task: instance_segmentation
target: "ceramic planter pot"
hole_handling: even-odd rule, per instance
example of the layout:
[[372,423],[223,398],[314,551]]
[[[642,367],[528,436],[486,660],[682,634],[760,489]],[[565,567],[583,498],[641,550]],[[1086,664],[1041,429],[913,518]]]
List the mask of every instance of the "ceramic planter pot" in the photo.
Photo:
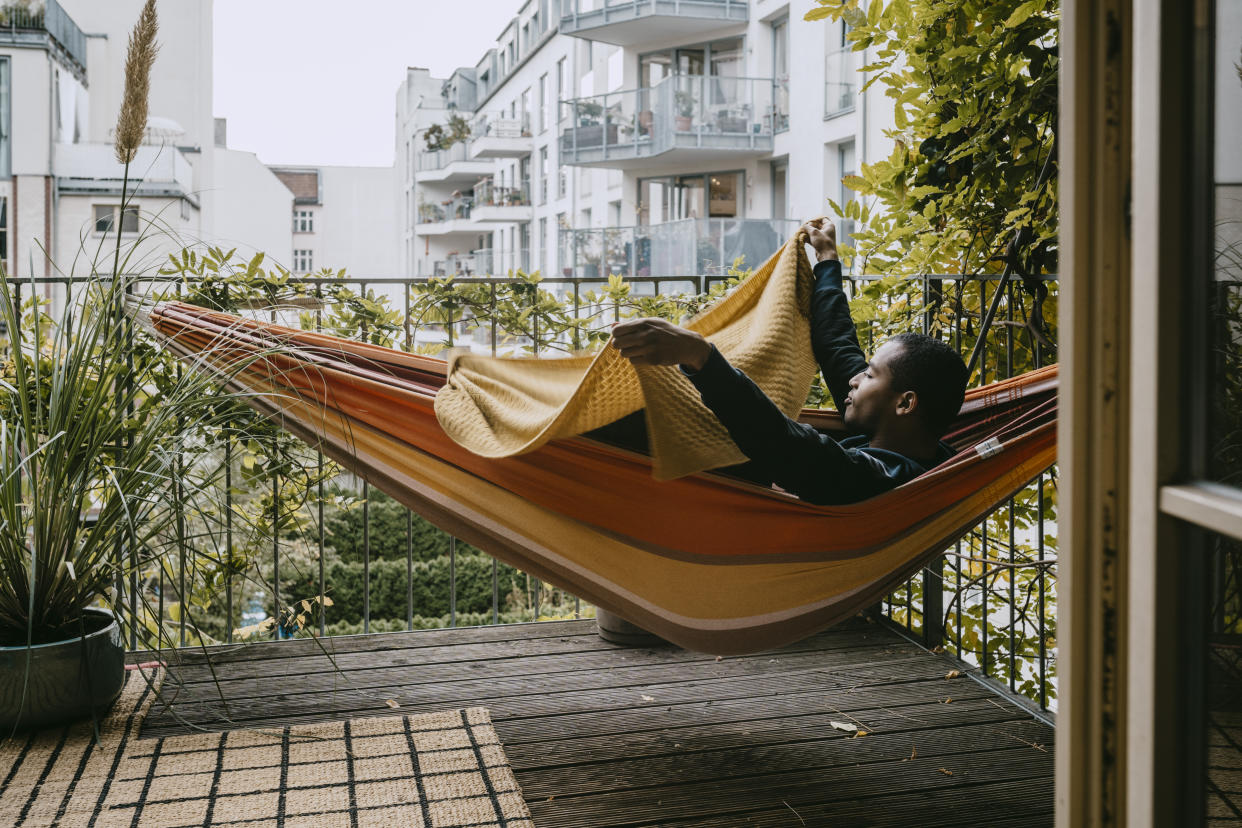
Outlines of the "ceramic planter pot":
[[124,682],[124,648],[118,623],[112,614],[105,610],[92,608],[87,610],[86,636],[29,647],[19,646],[0,647],[0,734],[5,735],[14,729],[29,730],[49,727],[106,713],[119,696]]

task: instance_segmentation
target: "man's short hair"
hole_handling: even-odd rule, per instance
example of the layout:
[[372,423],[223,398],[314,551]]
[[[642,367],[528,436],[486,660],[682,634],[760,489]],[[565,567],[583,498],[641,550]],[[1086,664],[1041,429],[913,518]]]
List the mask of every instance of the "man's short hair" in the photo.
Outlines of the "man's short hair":
[[900,349],[888,361],[895,391],[903,392],[909,390],[915,392],[918,398],[918,411],[930,432],[939,437],[945,433],[961,409],[968,380],[967,368],[960,354],[943,342],[923,334],[905,333],[891,337],[888,341],[900,344]]

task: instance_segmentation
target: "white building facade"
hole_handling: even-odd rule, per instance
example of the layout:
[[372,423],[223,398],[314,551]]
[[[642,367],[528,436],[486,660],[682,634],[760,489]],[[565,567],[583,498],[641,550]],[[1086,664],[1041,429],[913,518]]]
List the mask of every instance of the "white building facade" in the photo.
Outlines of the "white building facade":
[[[109,271],[118,231],[123,248],[147,236],[128,270],[150,272],[183,247],[209,243],[246,257],[261,250],[269,262],[303,274],[327,266],[353,274],[395,276],[401,262],[394,168],[312,167],[318,189],[312,204],[301,203],[283,179],[250,152],[227,147],[226,123],[213,117],[213,3],[209,0],[160,0],[158,53],[151,76],[147,135],[129,169],[128,208],[121,213],[123,166],[116,161],[112,140],[124,88],[124,64],[129,36],[144,0],[20,0],[0,7],[0,258],[6,273],[45,278],[71,272],[85,276],[94,260]],[[297,217],[309,210],[315,211],[314,230],[299,232]]]
[[[862,56],[846,49],[842,23],[804,22],[811,0],[527,0],[480,61],[439,82],[422,70],[412,70],[398,95],[396,173],[401,189],[404,236],[401,267],[405,275],[506,275],[514,270],[592,278],[616,273],[633,278],[722,273],[739,255],[752,267],[776,249],[801,220],[829,213],[828,198],[843,203],[851,197],[840,181],[864,162],[891,152],[891,110],[878,87],[860,94]],[[453,115],[470,120],[470,138],[431,152],[423,135],[434,124],[446,126]]]

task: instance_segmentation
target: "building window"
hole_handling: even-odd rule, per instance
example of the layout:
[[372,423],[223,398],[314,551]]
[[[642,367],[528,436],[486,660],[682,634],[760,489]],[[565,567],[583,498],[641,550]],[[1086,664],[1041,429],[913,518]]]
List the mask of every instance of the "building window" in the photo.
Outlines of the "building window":
[[539,107],[538,128],[541,133],[547,130],[548,126],[548,75],[544,74],[539,79]]
[[650,225],[690,218],[744,218],[743,195],[745,191],[744,172],[716,172],[711,174],[639,179],[638,224]]
[[11,178],[11,148],[10,135],[11,113],[10,78],[10,65],[8,57],[0,57],[0,178]]
[[307,233],[314,232],[314,218],[313,211],[309,210],[295,210],[293,216],[293,232],[298,233]]
[[566,96],[566,58],[561,58],[556,65],[556,95],[558,111],[557,118],[558,122],[563,121],[569,108],[561,105]]
[[788,17],[772,24],[774,99],[773,106],[773,130],[777,132],[789,130],[789,79],[788,38],[789,34]]
[[547,250],[548,223],[547,218],[540,218],[538,222],[538,255],[536,267],[542,274],[548,273]]
[[548,195],[548,174],[549,154],[547,145],[540,148],[539,155],[539,183],[538,196],[540,204],[546,203]]
[[[94,205],[94,228],[96,233],[107,233],[112,231],[116,224],[117,215],[120,211],[120,205]],[[120,229],[122,233],[137,233],[139,229],[139,209],[135,205],[126,208],[120,220]]]
[[293,271],[306,273],[313,271],[313,260],[312,251],[308,249],[295,249],[293,252]]

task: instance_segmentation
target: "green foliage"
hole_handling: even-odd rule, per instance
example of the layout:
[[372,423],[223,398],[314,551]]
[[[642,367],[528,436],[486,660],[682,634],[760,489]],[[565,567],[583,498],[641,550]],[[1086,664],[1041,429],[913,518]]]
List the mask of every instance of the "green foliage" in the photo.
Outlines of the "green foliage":
[[[134,616],[149,615],[140,595],[112,594],[113,584],[158,569],[186,531],[179,505],[190,504],[209,521],[220,513],[213,494],[218,469],[210,460],[213,445],[203,437],[225,427],[233,400],[210,379],[193,372],[170,371],[160,359],[144,358],[152,352],[148,343],[131,357],[130,342],[141,338],[123,312],[127,300],[143,297],[135,280],[102,277],[94,273],[70,285],[61,311],[53,319],[43,298],[18,300],[19,282],[0,272],[0,317],[13,340],[0,367],[0,595],[0,636],[7,641],[54,640],[77,622],[83,609],[106,595]],[[40,294],[31,283],[28,297]]]
[[446,150],[456,143],[463,142],[469,139],[471,134],[470,124],[464,116],[454,113],[449,118],[446,124],[433,124],[424,131],[424,139],[426,150],[431,151]]
[[[337,506],[325,516],[325,542],[344,563],[359,563],[363,560],[365,547],[369,547],[371,559],[406,560],[407,544],[414,561],[424,562],[449,555],[450,539],[448,535],[382,492],[372,488],[364,500],[360,498],[350,502],[338,494]],[[478,554],[478,550],[464,543],[458,543],[458,552]]]
[[[865,350],[872,350],[896,332],[925,330],[969,353],[980,334],[979,324],[997,283],[977,279],[923,280],[919,274],[995,275],[1009,266],[1021,280],[1022,290],[1007,287],[973,381],[980,384],[1055,361],[1056,286],[1039,278],[1056,270],[1057,236],[1055,133],[1057,109],[1057,0],[819,0],[807,20],[844,20],[854,51],[867,50],[863,89],[880,87],[893,104],[893,150],[844,182],[862,197],[832,208],[858,227],[841,252],[854,271],[884,276],[855,285],[851,306]],[[993,513],[950,552],[945,569],[946,642],[962,642],[958,654],[1035,699],[1040,695],[1040,594],[1045,651],[1055,654],[1055,470],[1043,479],[1044,560],[1039,560],[1040,491],[1030,486],[1012,501],[1014,535],[1010,542],[1010,505]],[[894,619],[921,628],[922,580],[918,577],[888,598]],[[1042,688],[1049,699],[1056,697],[1052,670]]]
[[[882,85],[894,105],[894,150],[888,158],[866,165],[846,184],[867,198],[836,210],[861,224],[854,246],[866,273],[973,273],[998,271],[1008,243],[1022,227],[1027,233],[1014,261],[1025,271],[1035,275],[1055,268],[1057,225],[1054,143],[1057,106],[1057,0],[876,0],[865,7],[860,0],[817,0],[820,6],[807,14],[807,19],[839,18],[850,26],[848,37],[855,50],[868,50],[867,86]],[[1040,181],[1046,162],[1051,168]]]

